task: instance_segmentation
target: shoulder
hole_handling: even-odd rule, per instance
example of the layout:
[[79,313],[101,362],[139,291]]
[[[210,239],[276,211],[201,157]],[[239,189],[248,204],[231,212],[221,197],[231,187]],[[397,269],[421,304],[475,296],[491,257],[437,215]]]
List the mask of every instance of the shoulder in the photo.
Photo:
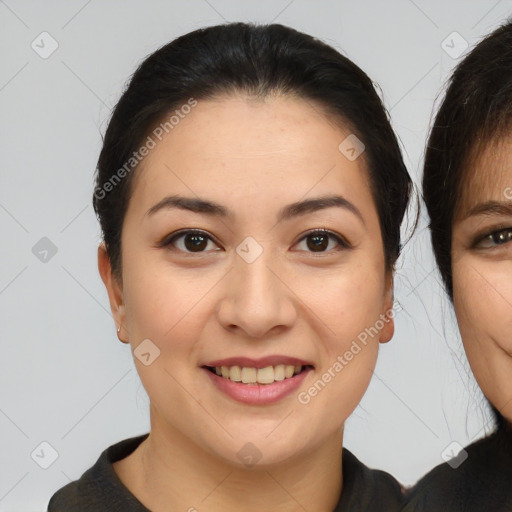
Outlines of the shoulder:
[[406,493],[406,506],[404,511],[413,512],[445,510],[467,512],[486,510],[500,511],[512,511],[512,437],[508,431],[504,430],[493,434],[474,443],[467,447],[448,463],[441,464],[431,471]]
[[343,448],[343,487],[341,499],[336,510],[341,511],[349,510],[355,512],[362,512],[378,510],[384,510],[387,512],[399,511],[403,503],[403,493],[402,488],[398,482],[389,474],[383,471],[369,468],[360,461],[348,450]]
[[47,512],[82,512],[88,510],[97,512],[108,511],[113,512],[129,510],[135,512],[146,512],[147,510],[128,490],[119,479],[113,469],[112,464],[117,461],[122,459],[132,453],[149,434],[124,440],[106,449],[100,456],[94,465],[85,472],[79,479],[68,484],[56,492],[49,501]]

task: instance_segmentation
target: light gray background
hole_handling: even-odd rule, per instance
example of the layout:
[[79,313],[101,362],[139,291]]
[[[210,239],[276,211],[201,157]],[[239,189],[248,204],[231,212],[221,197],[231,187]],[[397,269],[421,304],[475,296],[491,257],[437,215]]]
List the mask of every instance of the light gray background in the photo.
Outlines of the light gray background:
[[[512,1],[467,0],[319,1],[294,0],[250,1],[219,0],[165,1],[114,1],[84,0],[39,2],[0,0],[0,33],[2,52],[0,91],[2,157],[0,165],[0,346],[0,511],[43,511],[51,494],[91,466],[104,448],[118,440],[148,431],[148,401],[135,370],[128,347],[118,342],[105,291],[96,267],[96,250],[100,234],[91,204],[93,173],[110,109],[118,99],[126,81],[143,57],[177,36],[202,26],[237,20],[286,24],[323,39],[348,55],[380,85],[395,128],[404,145],[406,162],[416,182],[420,173],[424,144],[435,98],[456,61],[443,50],[442,42],[455,30],[471,45],[512,14]],[[398,268],[395,294],[405,310],[397,315],[395,339],[383,348],[370,388],[346,426],[345,443],[364,463],[390,471],[405,484],[411,484],[430,468],[442,461],[441,453],[453,440],[464,446],[489,430],[487,411],[460,347],[454,321],[435,272],[424,215],[414,239],[409,243]],[[58,42],[58,49],[45,60],[30,46],[44,30]],[[42,237],[50,238],[58,252],[44,263],[31,250]],[[47,469],[40,468],[31,455],[41,464],[50,462],[51,451],[39,444],[45,440],[58,452],[58,459]],[[447,41],[457,49],[457,40]]]

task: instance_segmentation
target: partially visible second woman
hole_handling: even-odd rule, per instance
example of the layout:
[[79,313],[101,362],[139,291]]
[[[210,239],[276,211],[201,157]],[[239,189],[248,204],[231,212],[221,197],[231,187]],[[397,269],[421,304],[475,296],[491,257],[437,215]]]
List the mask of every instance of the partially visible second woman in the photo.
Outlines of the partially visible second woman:
[[427,148],[423,181],[424,197],[431,221],[430,227],[435,256],[448,293],[453,303],[464,347],[473,372],[483,392],[493,407],[496,419],[495,433],[466,447],[467,456],[439,466],[420,481],[409,493],[407,511],[488,512],[512,512],[512,188],[512,24],[506,23],[480,42],[456,68],[434,124]]

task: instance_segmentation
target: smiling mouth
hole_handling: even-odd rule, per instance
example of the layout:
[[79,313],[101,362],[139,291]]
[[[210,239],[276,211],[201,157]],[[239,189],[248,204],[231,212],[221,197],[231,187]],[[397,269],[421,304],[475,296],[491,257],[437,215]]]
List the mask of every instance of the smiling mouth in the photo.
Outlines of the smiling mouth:
[[310,365],[295,366],[293,365],[281,365],[269,366],[261,368],[234,366],[223,366],[217,367],[205,366],[203,367],[220,377],[234,382],[246,384],[259,384],[266,385],[271,384],[289,379],[305,371],[314,368]]

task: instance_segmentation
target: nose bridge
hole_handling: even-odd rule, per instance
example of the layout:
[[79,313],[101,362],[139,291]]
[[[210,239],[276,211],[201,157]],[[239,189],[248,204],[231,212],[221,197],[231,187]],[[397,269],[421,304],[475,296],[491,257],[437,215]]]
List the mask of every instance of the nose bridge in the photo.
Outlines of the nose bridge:
[[230,272],[228,286],[219,311],[219,319],[224,326],[230,328],[239,327],[252,337],[260,337],[277,326],[291,326],[296,316],[296,312],[293,302],[291,293],[275,274],[276,270],[272,269],[272,263],[276,261],[275,256],[261,249],[257,256],[255,252],[256,247],[249,241],[247,246],[240,244],[234,263],[234,269]]
[[236,294],[239,299],[254,303],[255,306],[261,303],[265,305],[270,305],[269,302],[276,299],[276,294],[283,291],[276,289],[275,277],[268,267],[271,259],[268,255],[262,254],[254,261],[248,262],[242,258],[237,258],[235,265],[235,271],[233,276],[236,280],[234,284],[234,289]]

